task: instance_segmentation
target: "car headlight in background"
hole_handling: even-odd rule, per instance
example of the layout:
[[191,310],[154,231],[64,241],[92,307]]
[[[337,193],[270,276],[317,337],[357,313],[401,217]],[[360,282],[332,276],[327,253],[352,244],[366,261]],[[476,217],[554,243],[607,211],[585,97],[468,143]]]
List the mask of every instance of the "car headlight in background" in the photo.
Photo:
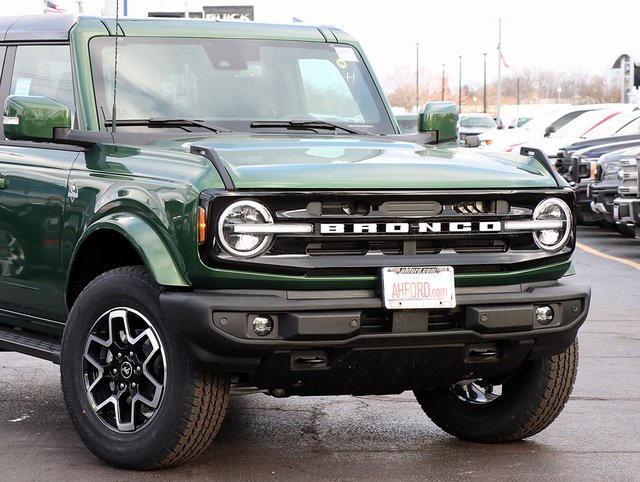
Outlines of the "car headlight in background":
[[612,180],[614,181],[618,179],[618,171],[621,169],[621,165],[619,161],[611,161],[603,163],[602,167],[603,171],[603,180]]
[[557,251],[563,248],[569,239],[572,227],[572,215],[569,207],[563,200],[556,198],[547,198],[539,203],[533,212],[533,221],[560,221],[557,228],[550,229],[546,229],[534,232],[534,239],[538,247],[547,251]]
[[[253,257],[259,255],[267,249],[273,239],[273,233],[265,232],[261,233],[258,231],[270,231],[266,229],[255,229],[273,224],[273,217],[265,206],[257,202],[249,200],[242,200],[229,205],[222,213],[218,222],[218,240],[222,247],[231,254],[240,257]],[[251,228],[252,224],[254,229],[242,229]]]

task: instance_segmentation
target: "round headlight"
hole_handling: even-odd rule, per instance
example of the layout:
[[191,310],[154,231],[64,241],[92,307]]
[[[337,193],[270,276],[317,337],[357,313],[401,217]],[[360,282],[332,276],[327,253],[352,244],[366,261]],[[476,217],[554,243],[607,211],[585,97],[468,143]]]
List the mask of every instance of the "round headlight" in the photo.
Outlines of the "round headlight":
[[534,232],[534,238],[538,247],[547,251],[557,251],[563,248],[566,244],[569,238],[572,227],[572,215],[569,207],[563,200],[556,198],[548,198],[539,203],[535,209],[533,215],[534,220],[562,221],[562,226],[557,229],[547,229]]
[[232,255],[240,257],[251,257],[256,256],[263,252],[267,249],[273,238],[273,234],[264,234],[254,233],[248,234],[236,232],[235,227],[239,225],[256,224],[272,224],[273,220],[272,215],[266,207],[258,202],[246,200],[236,202],[228,206],[222,213],[219,219],[218,226],[218,239],[223,248]]

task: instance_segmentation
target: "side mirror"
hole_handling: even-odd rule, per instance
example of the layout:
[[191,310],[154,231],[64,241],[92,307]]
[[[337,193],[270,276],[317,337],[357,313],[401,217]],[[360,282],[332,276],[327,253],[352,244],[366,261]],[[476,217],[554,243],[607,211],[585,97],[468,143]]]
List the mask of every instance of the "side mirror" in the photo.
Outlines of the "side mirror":
[[420,113],[418,119],[418,128],[419,132],[437,131],[438,137],[438,142],[442,142],[452,140],[456,140],[458,136],[458,131],[457,126],[459,113],[457,105],[451,102],[428,102]]
[[71,112],[68,107],[47,97],[39,96],[21,96],[13,95],[8,97],[5,102],[3,124],[4,134],[7,139],[18,140],[50,141],[54,140],[54,128],[71,128]]

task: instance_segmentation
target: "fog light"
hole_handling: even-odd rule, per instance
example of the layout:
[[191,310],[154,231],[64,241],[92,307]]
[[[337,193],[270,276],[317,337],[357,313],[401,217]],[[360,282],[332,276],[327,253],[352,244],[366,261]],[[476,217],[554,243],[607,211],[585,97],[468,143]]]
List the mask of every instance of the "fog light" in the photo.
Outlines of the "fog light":
[[252,323],[253,329],[257,336],[265,336],[269,335],[272,331],[274,326],[273,320],[269,316],[265,315],[261,315],[255,317]]
[[539,324],[546,325],[553,321],[554,315],[553,309],[549,306],[545,305],[546,306],[541,306],[536,309],[536,320]]

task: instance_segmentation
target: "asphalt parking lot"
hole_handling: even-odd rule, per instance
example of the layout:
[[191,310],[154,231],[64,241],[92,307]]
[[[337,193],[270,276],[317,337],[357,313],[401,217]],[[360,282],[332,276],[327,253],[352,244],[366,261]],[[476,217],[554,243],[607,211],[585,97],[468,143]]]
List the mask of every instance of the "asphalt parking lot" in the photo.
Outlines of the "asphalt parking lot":
[[13,353],[0,353],[0,479],[5,480],[133,480],[214,478],[222,480],[381,479],[514,479],[523,480],[560,479],[565,480],[590,479],[636,480],[640,471],[640,268],[640,239],[630,240],[599,228],[580,228],[579,240],[585,247],[577,250],[574,259],[578,273],[570,282],[593,285],[591,313],[580,334],[580,368],[574,392],[564,412],[549,429],[525,442],[501,445],[483,445],[461,442],[443,433],[424,416],[410,392],[398,396],[298,398],[280,400],[258,394],[235,396],[219,438],[204,456],[187,466],[160,472],[132,473],[110,468],[91,456],[74,433],[63,406],[57,366]]

